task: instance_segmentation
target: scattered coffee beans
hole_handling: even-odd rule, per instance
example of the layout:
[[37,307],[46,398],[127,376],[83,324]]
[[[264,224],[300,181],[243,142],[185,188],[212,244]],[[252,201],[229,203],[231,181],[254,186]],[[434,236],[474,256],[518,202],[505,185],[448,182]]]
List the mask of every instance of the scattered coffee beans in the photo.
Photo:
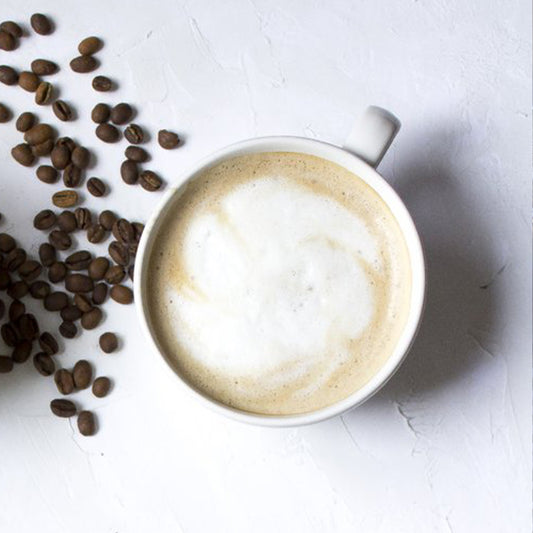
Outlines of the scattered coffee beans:
[[65,320],[60,324],[59,329],[59,333],[65,338],[71,339],[75,337],[77,333],[77,327],[74,323],[70,321]]
[[102,376],[95,379],[92,386],[92,391],[94,395],[99,398],[106,397],[109,392],[111,385],[109,378]]
[[99,124],[107,122],[109,119],[111,111],[110,107],[104,103],[98,103],[93,109],[91,113],[91,117],[94,122]]
[[44,105],[49,104],[53,97],[53,87],[51,83],[43,81],[39,83],[35,93],[35,103],[39,105]]
[[1,103],[0,104],[0,123],[4,123],[8,122],[11,118],[12,114],[8,107]]
[[33,362],[34,366],[39,373],[43,376],[48,376],[52,375],[55,371],[55,365],[54,360],[43,352],[35,354],[33,358]]
[[120,171],[122,179],[126,184],[131,185],[137,183],[139,176],[138,168],[137,163],[132,160],[127,159],[121,164]]
[[165,149],[172,149],[177,147],[180,141],[179,137],[176,133],[165,130],[160,130],[158,134],[158,141],[161,147]]
[[58,344],[54,336],[48,332],[43,332],[39,338],[39,343],[41,350],[45,353],[50,356],[54,355],[58,352],[59,348],[58,349]]
[[7,85],[13,85],[17,84],[19,76],[15,69],[9,66],[5,65],[0,65],[0,83]]
[[91,330],[97,327],[100,323],[102,319],[102,312],[99,307],[95,307],[82,315],[81,320],[81,324],[83,328],[87,330]]
[[74,390],[74,382],[72,374],[68,370],[64,369],[60,369],[55,372],[54,379],[56,386],[58,390],[61,394],[66,395],[71,394]]
[[22,28],[16,23],[13,21],[5,21],[1,23],[0,24],[0,30],[8,33],[17,39],[21,38],[23,34]]
[[71,233],[77,229],[77,224],[75,216],[72,211],[64,210],[57,218],[57,224],[60,229],[68,233]]
[[66,266],[64,262],[56,261],[49,268],[48,274],[48,278],[51,283],[58,283],[64,280],[66,276],[67,271]]
[[96,305],[100,305],[104,303],[107,297],[108,291],[108,285],[105,283],[97,283],[92,294],[92,302]]
[[90,194],[96,197],[101,197],[105,195],[106,191],[106,186],[103,181],[96,177],[93,177],[88,180],[87,184],[87,188]]
[[94,259],[90,263],[88,267],[88,274],[93,280],[98,281],[103,280],[108,270],[110,265],[109,260],[105,257],[99,257]]
[[42,243],[39,248],[39,257],[41,262],[43,266],[48,267],[52,265],[56,260],[56,250],[51,244],[47,243]]
[[92,85],[93,89],[99,92],[107,92],[113,90],[113,82],[108,77],[99,75],[95,77],[92,81]]
[[71,236],[70,238],[69,234],[62,230],[53,230],[48,237],[50,243],[58,250],[64,251],[70,248],[72,243]]
[[88,73],[93,71],[97,68],[99,64],[96,58],[90,55],[81,55],[71,60],[70,65],[72,70],[77,73]]
[[75,415],[77,411],[75,404],[72,401],[63,399],[53,399],[50,404],[50,408],[54,415],[65,418],[71,417]]
[[24,71],[19,74],[18,79],[18,83],[20,87],[29,92],[35,92],[39,86],[40,80],[38,76],[32,72],[28,71]]
[[90,153],[88,149],[82,146],[78,146],[72,151],[71,158],[72,164],[81,169],[86,169],[90,162]]
[[35,156],[32,152],[30,145],[25,143],[21,143],[12,148],[11,153],[12,157],[20,164],[27,167],[32,166],[35,160]]
[[31,15],[30,22],[31,26],[35,32],[41,35],[48,35],[53,31],[53,27],[51,22],[45,15],[38,13]]
[[125,103],[120,103],[112,108],[110,117],[112,122],[116,125],[123,125],[129,122],[133,115],[133,109],[129,104]]
[[16,38],[12,35],[4,30],[0,30],[0,49],[7,51],[11,51],[15,49],[18,43]]
[[133,294],[132,290],[128,287],[124,285],[114,285],[110,291],[110,295],[112,299],[121,304],[131,304],[133,301]]
[[55,168],[51,166],[47,165],[42,165],[37,168],[36,173],[37,178],[41,181],[48,184],[57,183],[59,176],[59,174]]
[[133,124],[128,125],[124,131],[124,135],[127,141],[131,144],[139,144],[143,142],[144,138],[144,133],[142,129],[139,125],[131,123]]
[[56,100],[52,106],[53,111],[57,118],[62,121],[68,121],[72,119],[73,113],[71,107],[65,101],[61,100]]
[[156,191],[160,189],[162,185],[162,180],[154,172],[149,170],[146,170],[140,173],[139,181],[142,187],[146,190],[150,192]]
[[45,230],[49,229],[55,225],[57,220],[56,214],[52,210],[46,209],[39,212],[34,218],[33,224],[35,228],[41,230]]
[[84,39],[80,42],[78,46],[78,50],[81,55],[91,55],[96,53],[102,48],[103,44],[99,37],[91,36]]
[[36,118],[34,114],[30,112],[23,112],[17,119],[15,126],[17,130],[21,132],[25,132],[29,130],[35,124]]
[[107,231],[111,231],[114,224],[117,218],[115,214],[111,211],[109,210],[105,210],[99,214],[99,222],[102,227]]
[[94,416],[91,411],[81,411],[78,416],[77,422],[78,428],[81,434],[85,436],[93,436],[96,432],[96,424]]
[[57,65],[53,62],[49,60],[43,59],[37,59],[31,62],[31,71],[38,76],[45,76],[55,74],[58,70]]
[[58,207],[63,208],[67,208],[75,206],[78,201],[78,195],[76,191],[70,190],[65,190],[57,192],[53,195],[52,200],[53,204]]
[[75,365],[73,369],[73,377],[74,383],[77,389],[83,389],[87,388],[91,384],[92,378],[92,368],[90,364],[87,360],[79,360]]
[[99,339],[99,343],[100,347],[104,353],[108,354],[113,352],[117,349],[118,345],[118,341],[116,335],[111,332],[107,332],[102,334]]

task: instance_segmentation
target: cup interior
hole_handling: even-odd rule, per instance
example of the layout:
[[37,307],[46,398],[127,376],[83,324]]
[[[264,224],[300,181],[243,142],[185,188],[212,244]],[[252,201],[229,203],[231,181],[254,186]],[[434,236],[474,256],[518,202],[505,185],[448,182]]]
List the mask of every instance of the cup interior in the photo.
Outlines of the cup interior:
[[[407,354],[417,332],[423,308],[425,288],[425,267],[421,243],[413,222],[405,206],[393,189],[373,168],[354,155],[339,147],[319,141],[296,137],[266,137],[241,142],[227,147],[205,158],[178,179],[178,184],[168,190],[145,227],[138,251],[134,286],[136,304],[141,325],[154,351],[158,353],[177,377],[178,383],[205,405],[213,410],[236,420],[259,425],[283,427],[315,423],[339,414],[362,403],[378,391],[395,372]],[[219,402],[200,391],[180,375],[179,371],[166,355],[159,343],[152,324],[147,302],[147,268],[153,249],[154,242],[166,214],[185,189],[188,183],[209,168],[233,157],[257,153],[279,151],[301,153],[320,157],[344,167],[359,177],[375,190],[394,215],[402,231],[408,251],[412,276],[410,306],[405,326],[393,352],[384,364],[365,385],[341,401],[315,411],[293,415],[268,415],[252,413],[233,408]]]

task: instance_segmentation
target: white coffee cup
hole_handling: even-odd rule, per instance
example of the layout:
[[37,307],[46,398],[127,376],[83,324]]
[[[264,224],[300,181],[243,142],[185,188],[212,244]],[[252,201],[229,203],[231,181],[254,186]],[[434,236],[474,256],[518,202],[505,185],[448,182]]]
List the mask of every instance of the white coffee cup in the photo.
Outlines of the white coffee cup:
[[[226,147],[200,161],[180,178],[178,185],[169,189],[146,225],[138,250],[135,275],[135,301],[142,328],[154,352],[167,363],[167,368],[176,375],[178,385],[183,387],[202,403],[216,412],[242,422],[274,427],[287,427],[314,423],[333,417],[361,404],[373,395],[390,379],[406,356],[416,335],[423,311],[425,292],[425,265],[420,239],[413,222],[405,206],[393,189],[377,172],[376,168],[400,128],[400,123],[392,114],[381,108],[370,106],[363,114],[342,148],[321,141],[289,136],[276,136],[250,139]],[[342,166],[357,175],[376,191],[394,215],[403,233],[409,254],[412,277],[410,307],[405,327],[393,352],[383,366],[366,385],[346,398],[332,405],[304,414],[278,416],[251,413],[230,407],[215,400],[197,390],[181,376],[169,362],[158,343],[152,327],[146,294],[148,261],[159,226],[175,195],[180,193],[185,185],[208,168],[233,157],[261,152],[279,152],[297,152],[317,156]]]

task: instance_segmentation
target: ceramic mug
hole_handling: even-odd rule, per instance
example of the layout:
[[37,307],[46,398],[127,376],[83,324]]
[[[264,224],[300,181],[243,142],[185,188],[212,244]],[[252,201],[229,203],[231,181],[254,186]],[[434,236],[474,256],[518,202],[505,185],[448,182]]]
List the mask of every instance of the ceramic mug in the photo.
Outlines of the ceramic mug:
[[[364,113],[353,129],[342,148],[321,141],[291,136],[276,136],[250,139],[228,146],[203,159],[181,177],[178,185],[169,189],[146,225],[137,254],[134,285],[136,305],[142,328],[154,352],[167,363],[167,368],[176,375],[177,382],[205,405],[215,411],[238,421],[273,427],[287,427],[315,423],[340,414],[362,403],[373,395],[390,379],[406,356],[416,335],[423,310],[425,291],[425,264],[420,240],[413,222],[405,206],[390,185],[381,177],[376,168],[400,128],[400,123],[392,114],[381,108],[370,106]],[[176,196],[182,193],[188,182],[209,168],[233,157],[255,153],[280,151],[304,153],[320,157],[342,166],[359,177],[375,190],[390,209],[399,224],[408,249],[412,277],[410,307],[405,326],[393,352],[385,363],[366,385],[339,402],[311,412],[293,415],[265,415],[246,412],[223,404],[207,396],[185,380],[170,363],[159,345],[152,327],[146,296],[149,258],[153,248],[153,244],[161,222]]]

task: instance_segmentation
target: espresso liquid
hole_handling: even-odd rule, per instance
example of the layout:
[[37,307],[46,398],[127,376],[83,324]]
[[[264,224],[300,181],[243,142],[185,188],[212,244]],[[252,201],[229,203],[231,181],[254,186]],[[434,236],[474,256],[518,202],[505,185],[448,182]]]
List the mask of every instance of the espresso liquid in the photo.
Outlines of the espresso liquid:
[[148,298],[151,319],[156,338],[168,360],[191,385],[220,402],[250,412],[265,414],[294,414],[312,411],[332,404],[352,394],[368,382],[390,357],[403,329],[409,309],[411,274],[407,249],[400,228],[386,204],[364,181],[342,167],[315,156],[286,152],[257,154],[237,157],[213,167],[194,179],[169,209],[156,238],[150,260]]

